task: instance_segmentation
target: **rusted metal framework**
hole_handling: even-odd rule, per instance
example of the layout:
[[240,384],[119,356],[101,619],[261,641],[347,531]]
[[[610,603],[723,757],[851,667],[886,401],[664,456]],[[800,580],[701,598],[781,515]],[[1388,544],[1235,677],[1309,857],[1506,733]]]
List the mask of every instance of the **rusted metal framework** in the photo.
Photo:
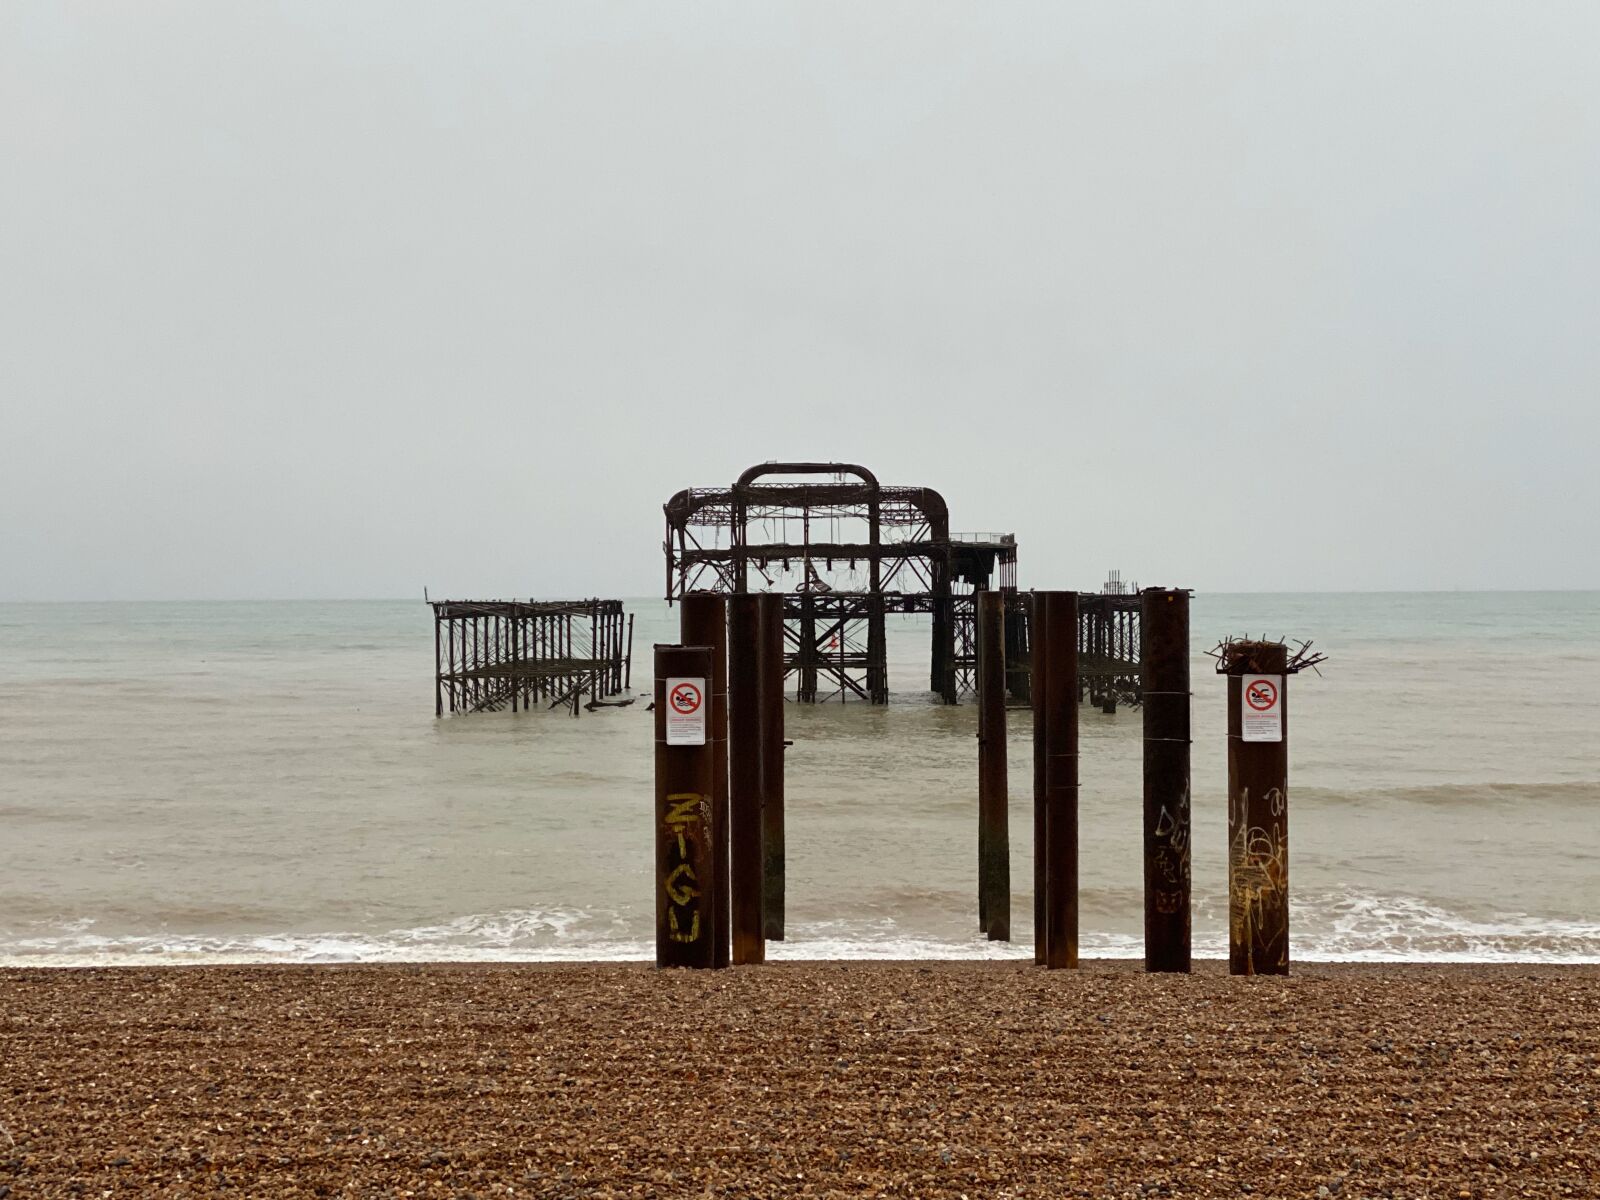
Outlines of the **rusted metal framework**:
[[621,600],[592,599],[576,601],[435,601],[436,714],[498,710],[509,705],[513,712],[548,699],[550,708],[569,703],[575,717],[583,705],[592,709],[608,696],[627,690],[631,682],[632,617],[625,613]]
[[1139,704],[1142,694],[1141,599],[1138,594],[1082,593],[1079,598],[1079,685],[1084,699],[1106,712],[1114,712],[1118,703]]
[[1017,583],[1017,544],[1012,534],[951,534],[946,500],[933,488],[884,485],[864,466],[844,463],[772,462],[748,468],[731,487],[685,489],[666,502],[666,598],[671,602],[698,590],[730,594],[776,592],[785,595],[786,671],[796,679],[796,698],[805,701],[853,697],[884,704],[889,696],[884,623],[888,613],[926,613],[932,616],[930,687],[950,704],[975,687],[974,592],[990,588],[1014,593]]

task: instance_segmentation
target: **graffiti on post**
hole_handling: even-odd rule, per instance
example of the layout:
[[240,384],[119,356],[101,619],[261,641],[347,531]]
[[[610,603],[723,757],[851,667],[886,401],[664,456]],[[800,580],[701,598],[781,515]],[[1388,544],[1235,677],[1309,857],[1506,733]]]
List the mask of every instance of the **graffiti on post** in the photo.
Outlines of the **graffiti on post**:
[[709,854],[710,798],[697,793],[672,793],[667,796],[667,809],[664,819],[668,841],[667,869],[663,883],[667,906],[668,935],[674,941],[688,943],[698,939],[702,931],[701,902],[705,891],[693,865],[697,859],[704,861]]

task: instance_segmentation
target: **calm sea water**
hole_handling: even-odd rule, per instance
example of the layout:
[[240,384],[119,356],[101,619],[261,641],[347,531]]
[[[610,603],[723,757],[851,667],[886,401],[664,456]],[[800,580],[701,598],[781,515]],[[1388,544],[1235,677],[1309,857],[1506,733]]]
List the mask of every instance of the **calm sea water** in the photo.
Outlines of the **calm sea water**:
[[[0,605],[0,963],[649,957],[652,951],[651,718],[642,704],[573,717],[556,712],[433,718],[431,614],[417,602]],[[1294,955],[1322,959],[1600,960],[1600,593],[1196,596],[1195,609],[1194,873],[1196,953],[1226,953],[1224,688],[1202,651],[1230,632],[1311,637],[1333,657],[1322,673],[1294,681],[1290,801]],[[927,693],[927,625],[893,617],[890,637],[892,705],[788,705],[789,938],[772,957],[1030,955],[1031,747],[1025,714],[1012,714],[1013,945],[988,945],[975,935],[975,708],[938,706]],[[1140,954],[1140,716],[1082,711],[1082,947],[1090,955]],[[658,601],[637,601],[635,690],[648,686],[650,643],[675,640],[676,612]]]

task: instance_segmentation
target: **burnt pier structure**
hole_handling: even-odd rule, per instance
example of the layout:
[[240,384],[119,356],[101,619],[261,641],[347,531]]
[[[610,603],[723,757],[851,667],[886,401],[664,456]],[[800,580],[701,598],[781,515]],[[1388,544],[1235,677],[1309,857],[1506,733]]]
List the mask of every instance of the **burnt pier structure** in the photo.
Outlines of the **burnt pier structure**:
[[436,665],[436,714],[528,709],[545,700],[550,708],[569,703],[575,717],[584,703],[592,708],[607,697],[627,690],[631,682],[632,617],[625,613],[621,600],[588,599],[576,601],[433,601]]
[[[950,704],[976,687],[976,593],[993,589],[1014,596],[1017,586],[1017,543],[1012,534],[952,534],[946,500],[931,487],[882,485],[868,468],[849,463],[771,462],[746,469],[730,487],[684,489],[665,503],[666,598],[673,603],[698,590],[731,595],[770,591],[784,595],[785,672],[795,679],[797,700],[856,699],[887,703],[886,616],[893,612],[931,615],[930,688]],[[1016,637],[1008,676],[1014,689],[1026,687],[1025,634]]]

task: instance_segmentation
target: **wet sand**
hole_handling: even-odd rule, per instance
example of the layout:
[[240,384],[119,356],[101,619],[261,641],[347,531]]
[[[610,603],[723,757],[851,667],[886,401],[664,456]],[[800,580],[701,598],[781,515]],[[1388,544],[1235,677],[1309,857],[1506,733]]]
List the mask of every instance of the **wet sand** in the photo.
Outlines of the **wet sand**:
[[657,972],[643,965],[224,967],[0,971],[0,1197],[133,1195],[386,1196],[1093,1196],[1596,1197],[1600,1183],[1600,967],[1298,966],[1292,979],[1230,979],[1219,964],[1203,964],[1193,977],[1145,977],[1134,964],[1098,963],[1056,974],[1010,963],[810,963],[710,973]]

